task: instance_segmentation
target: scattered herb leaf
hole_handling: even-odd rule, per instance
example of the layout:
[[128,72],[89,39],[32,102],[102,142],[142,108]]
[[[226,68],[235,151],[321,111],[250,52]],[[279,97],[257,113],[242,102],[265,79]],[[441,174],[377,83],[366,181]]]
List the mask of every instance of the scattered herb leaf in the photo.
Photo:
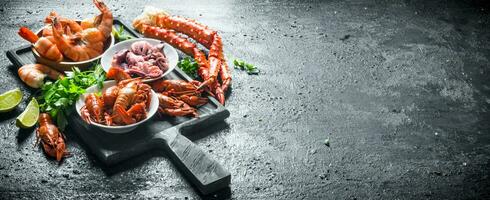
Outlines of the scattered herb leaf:
[[195,79],[197,78],[198,63],[193,60],[192,58],[188,57],[186,57],[178,62],[177,66],[181,69],[188,75],[192,78]]
[[253,64],[247,63],[242,60],[238,59],[235,59],[233,62],[236,69],[244,70],[249,74],[255,74],[253,75],[259,74],[260,70],[255,66]]
[[325,138],[324,144],[329,147],[330,147],[330,141],[328,137],[326,140]]
[[117,41],[122,41],[130,39],[134,38],[133,37],[125,32],[123,26],[119,26],[119,29],[117,29],[114,27],[113,26],[112,33]]
[[101,64],[96,64],[93,70],[85,71],[81,72],[78,68],[74,67],[69,75],[65,78],[59,79],[54,82],[49,81],[44,84],[41,89],[41,95],[37,98],[40,103],[40,108],[41,112],[48,112],[54,120],[55,119],[60,130],[64,130],[67,124],[67,117],[70,114],[72,105],[77,101],[80,95],[85,93],[85,89],[93,85],[97,84],[99,88],[102,88],[105,77],[105,73],[100,65]]

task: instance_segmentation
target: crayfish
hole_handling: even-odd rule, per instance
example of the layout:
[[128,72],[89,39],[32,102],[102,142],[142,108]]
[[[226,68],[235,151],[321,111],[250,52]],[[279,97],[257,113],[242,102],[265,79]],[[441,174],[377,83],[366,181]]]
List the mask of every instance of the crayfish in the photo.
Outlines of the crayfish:
[[182,80],[159,80],[152,83],[152,87],[156,92],[160,92],[165,95],[173,97],[195,107],[203,105],[209,102],[207,98],[200,97],[202,90],[199,90],[198,87],[201,83],[197,81],[193,81],[189,82]]
[[182,80],[159,80],[152,83],[152,88],[157,92],[159,92],[159,112],[165,114],[172,116],[186,116],[188,115],[196,117],[198,116],[197,111],[194,107],[198,107],[207,103],[209,99],[201,97],[202,90],[198,90],[199,81],[193,81],[189,82]]
[[64,136],[53,123],[51,118],[49,114],[45,113],[41,113],[39,117],[39,126],[36,132],[36,145],[41,143],[44,150],[47,155],[51,157],[55,157],[58,162],[64,157],[68,156],[70,154],[64,150],[67,148],[65,147]]
[[85,99],[85,106],[81,108],[82,118],[88,123],[94,122],[111,126],[115,124],[120,125],[126,125],[135,123],[146,118],[146,113],[151,101],[151,88],[149,85],[145,84],[139,79],[127,79],[119,82],[114,86],[108,87],[100,97],[93,93],[89,94]]

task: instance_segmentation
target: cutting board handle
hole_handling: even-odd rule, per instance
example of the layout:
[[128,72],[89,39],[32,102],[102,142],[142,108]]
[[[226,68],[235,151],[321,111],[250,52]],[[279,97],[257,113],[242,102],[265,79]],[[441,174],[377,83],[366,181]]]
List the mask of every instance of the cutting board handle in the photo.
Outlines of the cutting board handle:
[[201,193],[205,195],[216,192],[229,186],[231,179],[231,174],[216,161],[191,141],[179,133],[179,130],[175,128],[170,128],[156,135],[159,140],[164,143],[163,147],[166,153],[176,166],[188,179],[191,183],[195,185]]

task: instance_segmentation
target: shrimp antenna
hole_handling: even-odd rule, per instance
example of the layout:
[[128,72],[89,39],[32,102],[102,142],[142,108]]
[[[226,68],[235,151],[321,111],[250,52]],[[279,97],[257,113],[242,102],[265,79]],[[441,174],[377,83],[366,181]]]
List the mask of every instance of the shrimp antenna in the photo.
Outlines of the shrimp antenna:
[[55,26],[57,26],[58,29],[60,24],[59,21],[59,17],[56,16],[52,16],[51,18],[52,22]]

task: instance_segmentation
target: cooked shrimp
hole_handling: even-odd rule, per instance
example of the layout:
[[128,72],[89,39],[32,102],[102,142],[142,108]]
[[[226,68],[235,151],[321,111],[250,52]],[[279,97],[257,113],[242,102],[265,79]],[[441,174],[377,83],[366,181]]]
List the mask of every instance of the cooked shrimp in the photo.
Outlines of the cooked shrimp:
[[[53,33],[57,46],[65,56],[75,61],[84,61],[95,57],[102,54],[105,40],[110,37],[112,31],[113,19],[112,13],[104,3],[100,0],[93,0],[95,6],[99,9],[101,13],[94,21],[93,28],[84,29],[80,26],[83,30],[70,37],[71,33],[66,33],[67,37],[63,37],[62,25],[57,16],[52,17],[52,26]],[[68,32],[71,30],[68,26]]]
[[104,38],[109,38],[111,34],[113,25],[113,17],[112,13],[107,6],[102,0],[93,0],[93,1],[95,5],[101,12],[101,14],[95,18],[94,23],[94,27],[96,28],[103,34]]
[[40,64],[27,64],[18,69],[18,74],[21,80],[25,83],[31,87],[36,88],[37,88],[41,87],[44,82],[45,77],[49,77],[51,79],[55,80],[64,77],[63,74],[47,66]]
[[66,32],[68,28],[70,32],[73,33],[81,32],[83,30],[81,25],[76,22],[76,21],[72,19],[64,18],[60,16],[54,11],[52,11],[45,19],[44,23],[45,22],[48,26],[46,26],[43,30],[43,36],[50,36],[50,32],[52,36],[52,28],[48,25],[52,24],[52,20],[53,18],[57,18],[61,24],[64,29],[65,33]]
[[82,28],[83,29],[94,28],[95,26],[95,22],[96,22],[98,17],[90,17],[92,18],[87,18],[82,20],[80,24]]
[[52,27],[54,39],[59,49],[63,54],[65,56],[69,58],[74,61],[82,61],[90,59],[95,57],[101,54],[103,52],[97,47],[101,45],[92,44],[87,41],[84,41],[82,37],[64,37],[61,32],[62,32],[62,28],[60,23],[58,22],[57,18],[54,18]]
[[47,25],[43,28],[42,32],[42,36],[44,37],[47,37],[52,36],[52,29],[51,25]]
[[33,44],[34,48],[41,56],[50,60],[56,61],[58,62],[62,60],[63,59],[63,55],[62,54],[55,44],[49,39],[45,37],[38,37],[36,34],[26,27],[21,27],[19,30],[18,34],[23,38]]
[[86,29],[79,33],[79,34],[83,41],[86,41],[87,45],[91,48],[97,51],[102,53],[103,51],[104,45],[104,41],[106,40],[100,31],[99,31],[95,28],[88,28],[90,29]]
[[43,28],[42,35],[44,37],[52,36],[53,35],[52,30],[51,24],[52,22],[52,17],[59,17],[59,15],[54,11],[52,11],[45,19],[44,23],[47,25]]

